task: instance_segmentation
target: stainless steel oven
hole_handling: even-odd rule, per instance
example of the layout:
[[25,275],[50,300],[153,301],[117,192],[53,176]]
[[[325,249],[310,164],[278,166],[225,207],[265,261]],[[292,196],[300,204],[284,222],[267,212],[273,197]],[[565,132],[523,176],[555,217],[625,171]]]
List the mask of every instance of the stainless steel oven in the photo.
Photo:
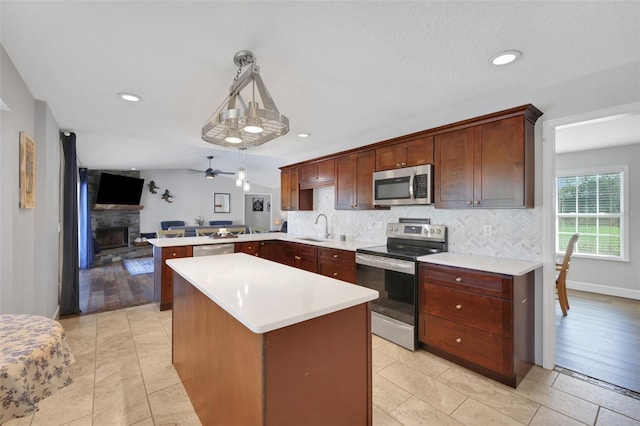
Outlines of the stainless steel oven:
[[417,346],[417,308],[418,294],[417,261],[418,257],[447,250],[447,232],[445,226],[416,223],[392,223],[387,225],[387,245],[365,248],[356,250],[357,284],[377,290],[379,294],[379,298],[371,302],[372,318],[372,332],[411,350],[415,350]]

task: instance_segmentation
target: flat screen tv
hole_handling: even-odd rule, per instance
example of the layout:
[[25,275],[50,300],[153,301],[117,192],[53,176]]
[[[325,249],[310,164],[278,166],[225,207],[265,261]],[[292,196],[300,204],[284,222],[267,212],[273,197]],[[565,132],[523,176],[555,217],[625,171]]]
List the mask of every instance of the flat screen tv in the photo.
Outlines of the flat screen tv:
[[144,183],[144,179],[107,173],[102,172],[101,175],[96,198],[96,204],[109,204],[132,205],[139,205]]

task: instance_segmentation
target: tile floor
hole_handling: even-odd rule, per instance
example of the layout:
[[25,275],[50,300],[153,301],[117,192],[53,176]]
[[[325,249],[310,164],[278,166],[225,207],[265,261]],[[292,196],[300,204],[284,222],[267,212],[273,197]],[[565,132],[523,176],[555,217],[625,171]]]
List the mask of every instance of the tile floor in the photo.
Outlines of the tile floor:
[[[556,372],[534,367],[516,390],[485,378],[424,351],[411,352],[373,335],[373,375],[374,425],[640,425],[640,401]],[[171,363],[171,311],[158,311],[154,303],[115,311],[89,315],[61,320],[76,360],[72,367],[75,382],[40,403],[40,411],[31,416],[10,421],[6,426],[29,425],[140,425],[200,425],[183,387]]]

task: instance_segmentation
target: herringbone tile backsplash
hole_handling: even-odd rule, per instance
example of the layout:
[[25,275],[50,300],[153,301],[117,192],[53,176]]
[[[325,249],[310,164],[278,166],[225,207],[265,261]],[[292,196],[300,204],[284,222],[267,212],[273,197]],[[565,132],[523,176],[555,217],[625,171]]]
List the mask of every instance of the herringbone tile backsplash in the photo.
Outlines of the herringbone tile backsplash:
[[[324,232],[324,222],[322,218],[316,226],[315,221],[318,214],[323,213],[328,217],[329,231],[334,236],[343,234],[350,240],[382,244],[386,242],[384,227],[387,223],[397,221],[400,217],[417,218],[430,218],[432,224],[442,224],[448,227],[450,252],[473,254],[525,260],[540,260],[542,255],[542,212],[540,208],[528,209],[476,209],[464,210],[436,209],[432,206],[405,206],[393,207],[389,210],[343,211],[334,209],[334,187],[314,189],[314,211],[300,212],[289,212],[287,216],[289,233],[295,234],[321,236]],[[491,227],[491,236],[485,236],[484,229],[487,224]]]

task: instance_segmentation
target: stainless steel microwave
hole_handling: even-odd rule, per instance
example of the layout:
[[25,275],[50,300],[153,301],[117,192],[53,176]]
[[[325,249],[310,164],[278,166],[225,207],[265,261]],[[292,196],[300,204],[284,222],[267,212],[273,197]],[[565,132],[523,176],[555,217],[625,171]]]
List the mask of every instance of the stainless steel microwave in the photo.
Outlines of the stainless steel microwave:
[[432,204],[433,183],[432,176],[433,166],[432,164],[418,166],[377,172],[373,172],[373,194],[374,204],[379,205],[401,205]]

